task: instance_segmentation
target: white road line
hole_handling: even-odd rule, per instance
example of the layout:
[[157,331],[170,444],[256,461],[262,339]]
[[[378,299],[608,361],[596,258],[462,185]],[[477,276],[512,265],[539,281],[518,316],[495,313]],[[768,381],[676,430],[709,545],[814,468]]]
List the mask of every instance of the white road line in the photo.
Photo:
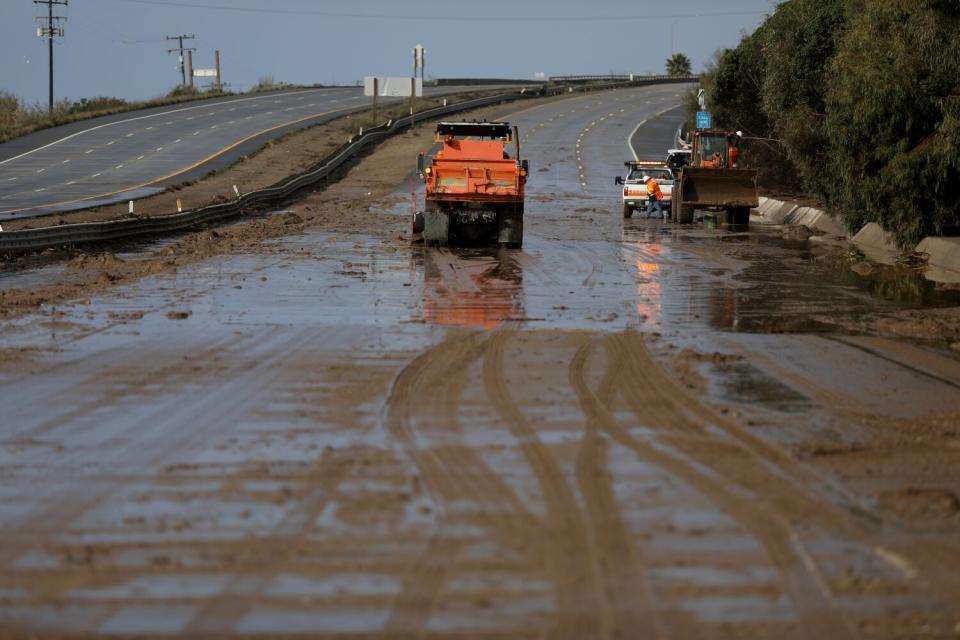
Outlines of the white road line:
[[85,155],[88,154],[90,154],[94,152],[94,149],[90,149],[86,151],[85,150]]
[[177,143],[179,143],[183,140],[182,139],[178,139],[174,141],[175,145]]
[[148,131],[153,129],[153,126],[149,126],[144,129]]
[[35,172],[39,174],[42,173],[47,169],[43,168],[38,170]]
[[163,147],[158,147],[156,150],[156,152],[159,152],[163,150],[165,148]]
[[142,155],[138,157],[137,160],[141,160],[145,158],[145,155]]
[[[135,117],[113,122],[103,124],[83,130],[47,144],[25,152],[16,156],[0,161],[0,165],[10,162],[56,145],[73,138],[82,135],[104,128],[136,121],[200,109],[208,108],[207,104],[199,106],[184,107],[165,112]],[[222,103],[220,104],[231,104],[252,101],[263,100],[275,96],[255,96],[257,97],[242,98]],[[275,94],[279,96],[284,96],[293,94],[295,92],[289,92],[282,94]]]
[[76,181],[70,181],[65,184],[70,185],[76,184]]
[[174,123],[171,121],[166,121],[164,124],[168,126],[172,125]]
[[101,173],[96,173],[91,176],[93,178],[94,178],[98,177],[102,175]]
[[71,162],[70,158],[62,161],[62,164],[67,164]]
[[39,188],[34,190],[35,193],[40,192],[42,192],[46,190],[45,188]]
[[120,164],[115,167],[116,169],[120,169],[124,167],[124,164]]
[[128,138],[133,136],[135,134],[133,133],[129,133],[127,134],[126,135],[127,139]]
[[15,177],[12,177],[7,179],[8,182],[15,181],[19,178]]
[[114,140],[112,140],[108,142],[107,145],[108,146],[115,144],[116,141]]
[[191,135],[196,136],[200,134],[200,131],[196,131]]
[[639,128],[645,124],[651,119],[656,118],[670,111],[682,106],[681,104],[674,104],[674,105],[658,112],[649,118],[643,120],[635,127],[627,137],[626,141],[629,149],[635,160],[639,159],[638,155],[632,145],[632,139]]

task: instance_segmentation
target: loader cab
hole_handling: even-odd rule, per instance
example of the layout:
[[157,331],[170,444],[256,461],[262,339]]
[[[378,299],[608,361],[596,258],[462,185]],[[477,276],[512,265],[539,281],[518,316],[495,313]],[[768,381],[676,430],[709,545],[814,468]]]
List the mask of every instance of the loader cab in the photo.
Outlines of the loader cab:
[[728,145],[728,134],[724,132],[716,132],[704,131],[695,134],[693,142],[692,167],[723,168],[729,166]]

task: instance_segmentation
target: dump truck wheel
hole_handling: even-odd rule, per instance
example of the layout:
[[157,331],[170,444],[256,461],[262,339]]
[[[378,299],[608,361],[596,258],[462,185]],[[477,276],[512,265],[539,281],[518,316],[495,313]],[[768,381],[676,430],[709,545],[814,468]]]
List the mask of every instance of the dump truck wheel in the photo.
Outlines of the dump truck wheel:
[[498,217],[498,242],[501,247],[518,249],[522,247],[523,237],[523,205],[519,205],[501,211]]
[[428,207],[424,213],[424,220],[423,239],[425,244],[429,246],[446,246],[449,242],[449,235],[450,219],[448,215],[441,210]]
[[623,206],[623,216],[626,220],[627,219],[632,217],[633,210],[629,205],[625,204]]
[[678,216],[677,221],[681,224],[692,224],[694,217],[694,207],[690,205],[679,205],[678,210]]
[[750,207],[736,207],[732,209],[730,223],[734,225],[739,225],[744,226],[749,225],[750,217]]

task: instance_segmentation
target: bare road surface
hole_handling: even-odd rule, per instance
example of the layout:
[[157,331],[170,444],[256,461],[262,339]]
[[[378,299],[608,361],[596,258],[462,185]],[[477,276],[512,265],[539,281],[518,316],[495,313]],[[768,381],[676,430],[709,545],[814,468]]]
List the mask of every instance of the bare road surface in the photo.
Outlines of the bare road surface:
[[[46,130],[0,145],[0,220],[36,216],[134,199],[159,192],[172,183],[195,178],[228,165],[263,145],[267,141],[299,128],[322,123],[370,106],[361,88],[322,88],[285,91],[194,102],[104,117]],[[424,96],[452,94],[477,89],[473,87],[444,86],[424,88]],[[396,103],[399,99],[380,99],[383,105]],[[491,86],[482,90],[493,90],[504,87]]]
[[3,321],[0,367],[0,620],[12,637],[106,636],[533,639],[696,638],[956,638],[960,623],[960,364],[945,342],[898,339],[843,329],[870,315],[958,303],[958,295],[921,280],[853,274],[831,248],[764,229],[736,230],[622,218],[615,177],[631,154],[628,139],[666,148],[677,122],[678,87],[653,87],[577,97],[498,113],[520,126],[531,167],[523,250],[433,249],[409,244],[410,169],[430,135],[396,138],[354,168],[343,182],[249,228],[250,234],[283,225],[290,232],[245,245],[227,228],[185,242],[237,241],[231,252],[110,288],[120,262],[175,259],[177,245],[161,246],[151,258],[132,254],[6,275],[0,289],[68,281],[78,269],[102,269],[103,286],[76,300]]

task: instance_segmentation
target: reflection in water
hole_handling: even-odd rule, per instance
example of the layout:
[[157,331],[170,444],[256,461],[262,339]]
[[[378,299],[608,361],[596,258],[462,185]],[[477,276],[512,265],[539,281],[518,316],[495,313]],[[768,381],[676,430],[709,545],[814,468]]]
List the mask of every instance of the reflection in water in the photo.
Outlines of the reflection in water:
[[668,260],[669,249],[662,244],[659,227],[647,227],[642,229],[624,228],[621,238],[621,250],[625,263],[635,268],[636,288],[636,310],[642,325],[659,326],[663,321],[664,301],[663,297],[666,274],[664,266]]
[[423,319],[429,322],[492,330],[507,320],[521,320],[526,318],[523,290],[522,267],[514,257],[515,251],[495,248],[483,249],[442,249],[424,248],[422,253],[423,287]]

